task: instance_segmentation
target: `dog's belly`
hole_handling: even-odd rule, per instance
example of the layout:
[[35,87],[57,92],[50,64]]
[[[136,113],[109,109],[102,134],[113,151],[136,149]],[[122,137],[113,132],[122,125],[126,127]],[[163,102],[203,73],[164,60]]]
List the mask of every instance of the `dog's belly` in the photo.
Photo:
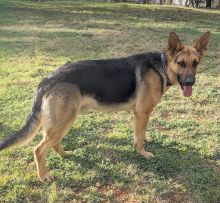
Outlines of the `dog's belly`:
[[82,114],[86,113],[90,110],[92,110],[102,112],[110,112],[125,111],[134,109],[135,105],[135,98],[131,98],[128,102],[115,104],[102,104],[100,103],[92,97],[88,96],[83,96],[81,101],[81,105],[79,113]]

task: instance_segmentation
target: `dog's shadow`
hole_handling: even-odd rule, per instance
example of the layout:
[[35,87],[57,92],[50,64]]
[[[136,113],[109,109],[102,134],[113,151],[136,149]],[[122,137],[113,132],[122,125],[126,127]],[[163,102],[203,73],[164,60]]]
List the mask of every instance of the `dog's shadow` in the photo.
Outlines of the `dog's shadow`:
[[[123,182],[125,184],[134,182],[134,176],[137,171],[138,176],[143,176],[143,182],[147,182],[149,176],[145,174],[153,174],[157,179],[174,180],[177,182],[181,182],[191,194],[192,196],[196,196],[198,193],[211,200],[216,195],[209,193],[211,189],[215,193],[217,187],[219,187],[219,178],[211,165],[193,148],[191,146],[183,145],[175,141],[165,142],[161,139],[155,139],[151,144],[145,144],[145,150],[155,153],[155,158],[147,159],[138,154],[132,147],[133,137],[133,130],[126,129],[122,131],[123,136],[105,136],[106,132],[106,126],[109,127],[109,122],[111,122],[110,127],[116,125],[116,121],[110,121],[104,119],[98,123],[75,127],[71,130],[69,134],[64,140],[64,146],[65,150],[73,151],[73,155],[64,160],[58,158],[58,156],[50,156],[49,168],[53,170],[59,184],[63,184],[74,189],[78,188],[78,182],[73,181],[68,175],[61,178],[55,173],[73,173],[73,171],[77,171],[82,176],[89,171],[93,171],[96,175],[89,181],[88,179],[84,181],[83,186],[84,187],[100,182],[104,184],[113,183],[119,181]],[[0,124],[0,130],[5,133],[0,137],[2,138],[13,130],[5,125]],[[216,154],[217,159],[220,154]]]
[[[97,130],[96,127],[89,126],[84,128],[72,129],[68,137],[64,141],[64,148],[73,151],[73,156],[72,156],[65,160],[79,166],[82,174],[91,170],[96,172],[96,178],[90,181],[106,182],[105,183],[117,181],[119,180],[125,183],[135,181],[128,174],[127,167],[131,165],[136,167],[137,172],[139,175],[149,173],[153,174],[159,178],[167,180],[167,181],[171,179],[182,183],[193,196],[199,194],[209,198],[212,199],[212,194],[207,194],[211,187],[215,192],[215,187],[219,184],[219,180],[211,165],[192,147],[185,145],[183,148],[182,144],[172,141],[170,143],[166,143],[160,140],[155,139],[152,143],[145,145],[146,150],[152,152],[156,155],[155,158],[147,159],[138,154],[132,147],[133,137],[133,131],[128,132],[128,137],[122,137],[118,136],[109,138],[102,135],[101,137],[96,134]],[[100,126],[105,126],[108,121],[104,121]],[[118,165],[118,166],[122,165],[124,168],[124,172],[122,172],[122,167],[113,167]],[[92,182],[84,184],[92,184]],[[143,177],[148,179],[148,176]]]

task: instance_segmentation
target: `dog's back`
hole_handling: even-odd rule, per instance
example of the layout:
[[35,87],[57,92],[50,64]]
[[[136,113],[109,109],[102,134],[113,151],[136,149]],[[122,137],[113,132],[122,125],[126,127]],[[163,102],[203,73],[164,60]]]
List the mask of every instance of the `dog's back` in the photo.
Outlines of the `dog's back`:
[[160,63],[160,53],[145,53],[127,57],[114,59],[100,60],[92,60],[82,61],[74,63],[68,63],[61,67],[56,71],[49,76],[48,80],[54,81],[55,80],[60,83],[67,83],[72,84],[78,87],[82,95],[86,95],[91,96],[99,102],[107,105],[110,104],[117,104],[126,102],[133,97],[135,97],[135,93],[137,89],[138,78],[140,81],[146,73],[148,71],[151,69],[157,69],[158,63]]

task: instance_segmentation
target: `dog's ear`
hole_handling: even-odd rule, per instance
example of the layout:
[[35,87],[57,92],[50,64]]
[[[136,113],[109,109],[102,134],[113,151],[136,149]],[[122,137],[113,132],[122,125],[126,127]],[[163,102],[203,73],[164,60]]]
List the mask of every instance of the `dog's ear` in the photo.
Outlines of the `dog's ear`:
[[200,54],[201,55],[203,56],[206,52],[207,48],[210,38],[211,34],[210,32],[207,32],[193,44],[193,46]]
[[178,53],[178,52],[184,48],[184,47],[181,42],[176,33],[174,32],[170,32],[168,40],[168,51],[169,55],[173,56]]

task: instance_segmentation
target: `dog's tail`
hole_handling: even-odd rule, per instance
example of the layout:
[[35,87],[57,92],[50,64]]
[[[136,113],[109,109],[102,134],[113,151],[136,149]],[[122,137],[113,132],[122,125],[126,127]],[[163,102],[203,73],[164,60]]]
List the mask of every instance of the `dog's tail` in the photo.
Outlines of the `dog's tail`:
[[23,145],[34,138],[38,131],[41,126],[41,110],[42,100],[44,93],[43,88],[41,87],[39,88],[38,86],[38,89],[35,95],[35,97],[33,107],[31,112],[27,118],[26,123],[23,127],[15,133],[7,137],[4,141],[0,142],[0,151],[6,148],[14,146]]

